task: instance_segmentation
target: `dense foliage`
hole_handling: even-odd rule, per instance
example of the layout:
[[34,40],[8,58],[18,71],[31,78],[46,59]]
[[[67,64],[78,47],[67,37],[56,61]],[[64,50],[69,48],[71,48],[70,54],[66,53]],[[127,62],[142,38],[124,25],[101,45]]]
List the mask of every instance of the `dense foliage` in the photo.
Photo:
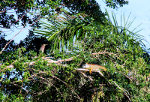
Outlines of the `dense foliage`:
[[[97,19],[104,17],[101,15],[102,13],[99,9],[99,7],[95,0],[1,0],[0,3],[0,27],[3,28],[9,28],[14,25],[19,25],[21,21],[22,26],[26,26],[26,24],[33,24],[34,22],[34,25],[38,26],[38,22],[36,22],[36,19],[40,16],[46,16],[44,15],[50,16],[55,9],[59,11],[59,7],[64,6],[70,9],[74,12],[74,11],[77,12],[83,11],[89,14],[91,14],[94,16],[92,17],[97,17]],[[114,8],[121,6],[123,6],[123,4],[127,4],[129,2],[125,0],[105,0],[107,5]],[[41,13],[39,15],[39,11],[40,9]],[[101,17],[96,16],[98,15]],[[95,13],[98,12],[100,13]],[[93,10],[94,8],[94,12]]]
[[[29,102],[32,101],[43,102],[47,101],[54,102],[62,101],[67,102],[87,102],[91,101],[96,102],[100,101],[104,102],[106,101],[119,102],[123,101],[128,102],[132,101],[135,102],[150,102],[149,89],[149,80],[150,56],[143,50],[144,46],[137,34],[128,30],[127,28],[118,26],[116,20],[114,24],[109,18],[109,15],[100,11],[97,3],[93,0],[72,0],[51,0],[47,1],[45,0],[45,5],[41,7],[40,12],[42,16],[38,27],[34,29],[34,33],[42,34],[42,37],[32,35],[33,32],[23,41],[18,45],[23,47],[12,50],[8,47],[9,50],[4,51],[0,56],[0,101],[10,102],[11,101],[25,101]],[[104,77],[95,72],[89,73],[89,70],[84,74],[76,70],[86,63],[97,64],[107,67],[107,71],[103,72]],[[118,3],[121,6],[128,3],[123,0],[106,0],[106,4],[116,8]],[[40,52],[39,51],[40,46],[45,43],[48,44],[45,54]]]

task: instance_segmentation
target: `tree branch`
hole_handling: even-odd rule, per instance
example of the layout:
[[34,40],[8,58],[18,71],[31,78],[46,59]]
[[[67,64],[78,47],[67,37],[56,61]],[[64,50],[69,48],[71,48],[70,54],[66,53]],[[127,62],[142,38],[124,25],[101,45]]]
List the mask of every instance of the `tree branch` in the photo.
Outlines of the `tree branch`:
[[[6,43],[6,44],[2,50],[0,52],[1,55],[2,53],[6,48],[14,39],[18,34],[24,30],[25,24],[22,29],[17,33],[16,33],[10,41]],[[36,22],[38,21],[38,18],[39,20],[41,16],[39,16],[34,23],[29,26],[30,27]]]

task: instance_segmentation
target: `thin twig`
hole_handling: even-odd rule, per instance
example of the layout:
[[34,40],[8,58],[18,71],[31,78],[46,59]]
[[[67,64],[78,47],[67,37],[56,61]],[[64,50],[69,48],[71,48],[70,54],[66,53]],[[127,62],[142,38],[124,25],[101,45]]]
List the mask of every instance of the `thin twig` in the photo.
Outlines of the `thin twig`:
[[130,96],[128,95],[130,95],[128,91],[123,88],[122,88],[114,81],[112,81],[114,84],[116,86],[121,90],[123,91],[125,96],[127,97],[130,102],[131,102]]
[[55,76],[52,76],[52,78],[54,78],[60,81],[64,84],[69,88],[70,88],[73,93],[76,94],[77,98],[80,100],[81,100],[81,99],[77,93],[75,91],[75,90],[68,86],[68,84],[62,80]]
[[105,52],[104,50],[104,52],[92,53],[92,55],[105,54],[112,54],[116,55],[116,54],[109,52]]
[[[0,52],[1,55],[2,53],[6,48],[14,39],[18,34],[24,30],[25,24],[22,29],[17,33],[16,33],[10,41],[6,43],[6,44],[2,50]],[[34,23],[29,26],[30,28],[36,21],[37,23],[38,19],[42,16],[39,16]]]
[[[58,80],[64,84],[69,88],[70,88],[70,89],[72,92],[73,93],[76,95],[79,100],[81,99],[78,94],[77,94],[73,88],[69,87],[69,85],[64,81],[57,77],[53,75],[51,75],[51,77]],[[46,75],[46,72],[45,71],[37,70],[33,69],[36,71],[39,71],[39,73],[45,73]],[[42,80],[46,80],[47,81],[45,78],[41,77],[38,77],[42,79]],[[37,74],[34,74],[34,76],[37,76]]]

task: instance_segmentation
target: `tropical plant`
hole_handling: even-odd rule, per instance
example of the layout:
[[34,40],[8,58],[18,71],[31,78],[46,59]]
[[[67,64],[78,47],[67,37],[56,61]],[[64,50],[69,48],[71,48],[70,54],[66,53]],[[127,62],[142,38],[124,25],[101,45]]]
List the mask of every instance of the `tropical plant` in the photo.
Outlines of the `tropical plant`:
[[[40,23],[41,23],[40,27],[35,30],[35,32],[42,35],[49,40],[51,50],[48,54],[48,56],[41,52],[37,57],[37,52],[31,50],[30,53],[23,53],[26,52],[26,48],[21,48],[16,51],[4,54],[3,60],[1,60],[0,65],[1,69],[0,74],[0,91],[0,101],[44,101],[56,102],[60,101],[71,102],[79,102],[77,101],[86,102],[91,101],[95,102],[100,101],[123,101],[128,102],[132,101],[139,102],[147,102],[150,100],[149,95],[149,70],[150,66],[148,58],[150,58],[149,56],[145,57],[144,54],[146,53],[142,48],[143,43],[141,43],[141,39],[138,39],[137,34],[127,29],[129,26],[119,26],[114,16],[113,17],[114,23],[109,19],[109,15],[107,14],[102,21],[92,16],[85,12],[78,12],[70,14],[70,9],[64,8],[58,8],[59,5],[54,5],[57,9],[53,13],[50,17],[44,16]],[[103,74],[101,75],[91,70],[93,69],[85,69],[81,66],[87,63],[94,65],[101,65],[108,70],[105,71],[98,70]],[[83,73],[79,68],[87,71]],[[68,7],[71,1],[72,0],[67,0],[68,2]],[[75,7],[72,12],[76,11]],[[74,5],[77,5],[75,1]],[[58,3],[54,2],[50,2],[53,3]]]

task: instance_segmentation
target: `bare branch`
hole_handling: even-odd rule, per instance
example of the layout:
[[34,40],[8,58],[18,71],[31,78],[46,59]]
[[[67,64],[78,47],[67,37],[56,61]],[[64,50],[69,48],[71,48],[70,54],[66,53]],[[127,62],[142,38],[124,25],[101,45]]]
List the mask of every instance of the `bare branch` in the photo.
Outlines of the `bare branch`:
[[42,44],[42,47],[41,45],[39,52],[40,50],[43,54],[45,50],[45,46],[49,44]]
[[92,53],[92,55],[104,54],[113,54],[115,53],[107,52],[104,51],[104,52]]
[[[6,43],[6,44],[2,50],[0,52],[1,55],[2,53],[6,48],[14,39],[18,34],[24,30],[25,24],[22,29],[17,33],[16,33],[10,41]],[[38,21],[41,16],[39,16],[34,23],[29,26],[30,27],[36,22]]]

